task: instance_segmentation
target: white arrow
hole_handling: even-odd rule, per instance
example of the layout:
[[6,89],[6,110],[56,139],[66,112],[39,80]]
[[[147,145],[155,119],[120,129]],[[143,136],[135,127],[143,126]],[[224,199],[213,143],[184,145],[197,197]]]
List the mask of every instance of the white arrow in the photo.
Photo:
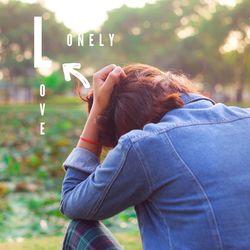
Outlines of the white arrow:
[[82,74],[75,70],[75,69],[79,69],[81,68],[81,64],[79,63],[65,63],[61,66],[63,67],[64,76],[66,81],[71,81],[71,74],[73,75],[80,80],[85,88],[90,88],[90,83],[88,81]]

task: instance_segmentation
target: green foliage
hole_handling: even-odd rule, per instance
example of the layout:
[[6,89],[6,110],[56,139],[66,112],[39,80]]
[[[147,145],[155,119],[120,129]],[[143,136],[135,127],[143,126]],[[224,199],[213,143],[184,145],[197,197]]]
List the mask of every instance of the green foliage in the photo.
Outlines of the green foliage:
[[[1,231],[0,236],[0,240],[9,240],[21,237],[28,237],[44,235],[62,235],[65,227],[68,221],[59,211],[61,185],[64,172],[61,166],[67,156],[75,145],[86,119],[85,106],[77,104],[71,100],[65,104],[51,100],[46,106],[45,116],[40,118],[39,105],[11,106],[0,106],[0,122],[1,126],[0,147],[0,225]],[[135,213],[132,209],[128,209],[117,216],[104,221],[114,232],[120,231],[124,232],[137,230],[137,222],[135,218]],[[43,120],[46,124],[45,127],[46,135],[42,136],[39,133],[39,122]]]
[[62,73],[57,71],[58,72],[53,72],[51,75],[43,77],[42,78],[40,82],[45,83],[46,83],[46,88],[52,90],[54,94],[61,94],[65,92],[65,90],[69,88],[70,86],[70,84],[69,84],[65,81],[63,76]]

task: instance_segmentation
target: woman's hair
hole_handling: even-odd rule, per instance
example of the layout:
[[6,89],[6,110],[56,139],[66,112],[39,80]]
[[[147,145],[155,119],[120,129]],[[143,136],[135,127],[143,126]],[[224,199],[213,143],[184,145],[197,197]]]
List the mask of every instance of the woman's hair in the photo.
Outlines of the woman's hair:
[[[169,111],[183,106],[183,102],[179,95],[182,93],[196,92],[188,78],[181,74],[176,74],[169,71],[165,73],[155,67],[142,64],[130,64],[130,65],[123,67],[127,77],[126,77],[114,86],[108,107],[96,120],[100,130],[99,137],[99,141],[103,146],[114,147],[117,143],[120,136],[134,129],[142,129],[144,125],[151,122],[155,123],[159,122],[163,115]],[[93,91],[90,91],[86,98],[81,97],[79,87],[78,88],[78,93],[82,99],[88,103],[88,111],[90,111],[93,103]]]

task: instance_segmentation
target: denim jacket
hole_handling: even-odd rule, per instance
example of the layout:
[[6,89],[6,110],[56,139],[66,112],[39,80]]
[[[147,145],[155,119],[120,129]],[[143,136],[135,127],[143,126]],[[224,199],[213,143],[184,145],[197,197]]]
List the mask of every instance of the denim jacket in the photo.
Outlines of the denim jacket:
[[159,122],[146,124],[142,130],[133,130],[121,137],[116,147],[109,151],[104,161],[100,163],[98,157],[86,149],[75,147],[64,163],[66,171],[62,189],[61,211],[69,218],[74,219],[101,220],[112,216],[129,207],[134,206],[136,211],[144,250],[161,250],[174,249],[185,250],[250,249],[250,110],[237,107],[230,107],[220,103],[216,104],[210,99],[198,94],[182,94],[184,106],[166,113]]

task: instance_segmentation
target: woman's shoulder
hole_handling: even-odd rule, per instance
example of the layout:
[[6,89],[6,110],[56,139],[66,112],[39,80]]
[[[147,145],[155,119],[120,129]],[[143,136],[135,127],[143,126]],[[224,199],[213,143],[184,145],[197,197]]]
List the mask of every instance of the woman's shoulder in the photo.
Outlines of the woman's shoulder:
[[125,141],[129,142],[133,144],[138,142],[140,141],[144,141],[153,137],[154,138],[156,138],[156,135],[157,131],[150,131],[142,129],[134,129],[125,134],[120,137],[119,142],[125,142]]

